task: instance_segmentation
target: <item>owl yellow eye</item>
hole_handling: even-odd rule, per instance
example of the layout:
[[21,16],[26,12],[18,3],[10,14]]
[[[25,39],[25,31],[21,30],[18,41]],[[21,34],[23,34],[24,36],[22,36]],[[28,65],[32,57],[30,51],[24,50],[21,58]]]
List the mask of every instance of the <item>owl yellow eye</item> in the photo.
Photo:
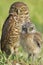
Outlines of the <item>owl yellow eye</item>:
[[21,10],[19,11],[22,16],[23,11]]
[[28,30],[31,31],[33,30],[33,27],[32,27]]

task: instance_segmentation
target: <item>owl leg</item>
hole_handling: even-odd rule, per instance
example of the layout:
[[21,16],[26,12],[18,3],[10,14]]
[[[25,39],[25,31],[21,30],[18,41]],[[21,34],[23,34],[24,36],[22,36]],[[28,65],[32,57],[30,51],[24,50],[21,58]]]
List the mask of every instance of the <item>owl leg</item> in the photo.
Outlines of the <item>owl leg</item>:
[[32,53],[28,54],[28,60],[30,58],[32,54],[30,54]]
[[33,62],[37,60],[37,55],[33,53],[32,58],[32,60]]
[[14,48],[12,47],[9,49],[11,50],[11,54],[15,53],[14,52]]
[[11,55],[16,55],[18,51],[18,47],[17,49],[15,45],[14,47],[12,46],[10,47]]
[[35,59],[35,54],[31,54],[31,52],[28,56],[28,60],[29,59],[31,58],[34,63]]

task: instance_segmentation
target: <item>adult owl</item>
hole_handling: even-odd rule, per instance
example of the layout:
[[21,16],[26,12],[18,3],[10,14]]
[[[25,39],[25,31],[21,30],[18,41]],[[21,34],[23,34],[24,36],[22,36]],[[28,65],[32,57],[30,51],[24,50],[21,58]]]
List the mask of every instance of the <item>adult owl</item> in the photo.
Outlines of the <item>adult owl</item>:
[[20,37],[20,41],[21,39],[20,43],[25,51],[27,52],[30,57],[31,55],[34,56],[38,56],[39,52],[40,53],[42,45],[42,37],[41,33],[36,30],[35,26],[32,22],[28,22],[22,26],[22,31]]
[[6,54],[14,53],[16,50],[15,50],[19,45],[19,41],[21,40],[19,40],[22,27],[22,25],[26,22],[30,22],[29,12],[28,9],[27,5],[22,2],[16,2],[12,4],[9,11],[9,14],[3,25],[2,31],[1,42],[1,50],[6,52]]

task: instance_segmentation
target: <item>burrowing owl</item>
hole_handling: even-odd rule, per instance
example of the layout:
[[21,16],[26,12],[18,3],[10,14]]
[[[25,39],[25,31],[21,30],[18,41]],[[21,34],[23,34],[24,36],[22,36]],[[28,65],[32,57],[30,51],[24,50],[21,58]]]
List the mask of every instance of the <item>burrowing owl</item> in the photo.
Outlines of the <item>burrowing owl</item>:
[[29,17],[30,19],[29,14],[29,13],[27,5],[21,2],[15,2],[15,3],[11,5],[9,12],[9,14],[3,26],[2,31],[1,44],[1,50],[7,52],[5,53],[10,54],[10,51],[12,54],[17,46],[18,46],[20,34],[22,27],[22,25],[26,22],[30,22]]
[[34,24],[31,22],[30,22],[26,23],[26,24],[22,26],[22,31],[20,37],[21,42],[20,43],[26,52],[30,55],[35,56],[36,54],[36,56],[40,53],[42,44],[42,37],[39,31],[38,33],[37,31]]

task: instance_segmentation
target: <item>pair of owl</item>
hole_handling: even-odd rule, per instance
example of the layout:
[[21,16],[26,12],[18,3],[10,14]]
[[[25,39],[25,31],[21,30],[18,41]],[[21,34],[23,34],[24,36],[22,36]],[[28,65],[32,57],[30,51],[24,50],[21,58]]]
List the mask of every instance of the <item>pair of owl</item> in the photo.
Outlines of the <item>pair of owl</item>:
[[1,42],[1,50],[7,52],[5,53],[9,55],[11,52],[12,54],[16,52],[20,42],[20,44],[21,44],[24,49],[28,54],[32,54],[35,55],[39,53],[40,51],[40,50],[42,43],[42,38],[40,33],[36,31],[35,25],[30,21],[29,11],[27,5],[22,2],[15,2],[15,3],[11,5],[9,12],[9,14],[4,24],[3,25],[2,31]]

